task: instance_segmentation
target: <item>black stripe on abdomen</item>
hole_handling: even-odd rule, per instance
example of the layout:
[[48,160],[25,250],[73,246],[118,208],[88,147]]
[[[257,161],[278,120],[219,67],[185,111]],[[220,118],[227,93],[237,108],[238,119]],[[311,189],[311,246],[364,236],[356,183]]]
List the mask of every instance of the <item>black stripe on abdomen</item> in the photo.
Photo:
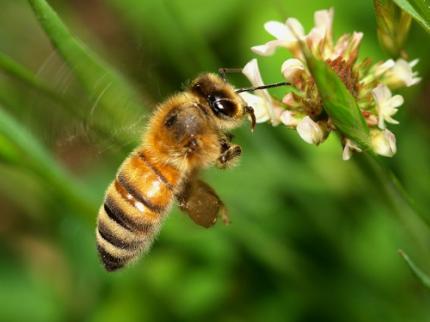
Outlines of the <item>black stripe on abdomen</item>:
[[148,232],[152,225],[147,223],[137,223],[128,217],[128,216],[115,202],[112,197],[108,196],[105,201],[104,205],[104,209],[109,218],[116,222],[120,226],[132,232],[141,232],[145,233]]
[[107,271],[114,271],[123,267],[131,258],[132,257],[116,257],[109,253],[99,244],[97,244],[97,249],[99,253],[99,255]]
[[[158,205],[156,205],[151,202],[144,196],[136,190],[123,174],[120,173],[116,182],[116,187],[118,188],[122,188],[128,193],[137,201],[141,202],[147,208],[155,213],[161,214],[165,211],[165,207]],[[119,183],[120,187],[117,187]]]
[[170,191],[174,191],[174,187],[166,178],[155,165],[152,164],[145,155],[143,151],[142,151],[138,153],[138,157],[145,163],[145,165],[149,167],[153,172],[166,186]]
[[143,241],[135,241],[127,242],[123,240],[119,237],[115,235],[103,221],[99,221],[98,224],[98,231],[100,235],[105,241],[118,248],[120,248],[126,250],[135,250],[139,248]]

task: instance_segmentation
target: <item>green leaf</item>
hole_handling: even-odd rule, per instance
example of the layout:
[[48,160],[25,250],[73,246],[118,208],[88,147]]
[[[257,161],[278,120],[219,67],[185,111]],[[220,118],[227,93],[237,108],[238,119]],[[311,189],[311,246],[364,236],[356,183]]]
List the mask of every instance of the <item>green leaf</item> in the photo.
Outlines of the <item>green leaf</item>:
[[114,70],[110,67],[98,56],[72,35],[55,12],[45,0],[28,0],[39,22],[55,48],[69,66],[86,89],[90,97],[95,101],[95,105],[100,105],[103,113],[108,120],[122,123],[124,122],[130,124],[143,113],[140,103],[140,97],[127,81]]
[[57,194],[63,198],[72,208],[78,210],[80,215],[87,216],[96,213],[95,199],[90,192],[67,173],[56,161],[50,154],[34,137],[34,136],[19,124],[0,106],[0,161],[29,170],[35,175],[41,178],[44,183],[52,192]]
[[322,99],[325,110],[332,120],[337,129],[344,135],[357,143],[365,150],[370,150],[370,140],[369,129],[360,111],[355,99],[341,80],[333,70],[324,62],[318,60],[309,53],[305,51],[306,60],[309,68],[318,88],[319,93]]
[[404,251],[400,250],[399,249],[399,254],[401,255],[408,265],[411,270],[414,274],[421,282],[422,284],[428,288],[430,288],[430,277],[427,275],[420,269],[417,266],[409,257]]
[[376,15],[378,39],[381,46],[383,48],[394,58],[398,58],[405,55],[403,48],[408,35],[411,23],[411,16],[399,7],[391,0],[374,0],[374,4]]
[[429,34],[430,32],[430,0],[393,0],[399,7],[411,15]]

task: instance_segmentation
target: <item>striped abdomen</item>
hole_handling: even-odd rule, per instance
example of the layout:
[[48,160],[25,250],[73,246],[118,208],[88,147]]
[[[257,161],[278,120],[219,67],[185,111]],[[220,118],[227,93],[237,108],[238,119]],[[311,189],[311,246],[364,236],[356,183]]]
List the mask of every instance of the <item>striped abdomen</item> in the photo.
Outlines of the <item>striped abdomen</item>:
[[150,161],[150,152],[134,152],[125,161],[121,167],[114,182],[109,187],[106,194],[104,203],[99,212],[97,226],[97,247],[102,261],[107,271],[112,271],[122,267],[142,252],[148,250],[154,238],[158,232],[162,221],[170,207],[174,198],[174,192],[180,182],[181,176],[180,172],[173,167],[166,165],[160,165]]

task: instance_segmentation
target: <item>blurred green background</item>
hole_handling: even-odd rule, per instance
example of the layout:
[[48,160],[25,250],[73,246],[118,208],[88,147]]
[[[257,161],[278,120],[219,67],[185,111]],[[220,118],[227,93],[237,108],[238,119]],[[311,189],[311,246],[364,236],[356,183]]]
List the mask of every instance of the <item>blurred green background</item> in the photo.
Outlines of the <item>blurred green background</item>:
[[[0,0],[0,106],[0,321],[379,321],[430,321],[430,292],[416,279],[397,252],[403,248],[425,272],[430,272],[430,231],[401,200],[388,201],[375,174],[360,161],[342,162],[340,145],[335,135],[318,148],[305,144],[294,131],[260,124],[252,135],[247,125],[234,132],[244,151],[240,167],[226,171],[211,169],[203,174],[229,207],[232,224],[228,227],[219,224],[208,230],[198,227],[176,209],[171,213],[150,253],[134,265],[114,274],[105,272],[97,259],[94,233],[97,208],[117,168],[136,143],[155,104],[174,92],[202,71],[215,71],[220,67],[241,67],[254,56],[248,48],[271,39],[262,28],[265,21],[295,16],[303,23],[307,31],[312,27],[314,10],[335,7],[334,33],[336,37],[346,32],[364,31],[360,58],[370,56],[374,62],[387,58],[377,43],[375,18],[372,1],[313,0],[291,1],[225,0],[221,1],[173,0],[54,0],[49,2],[72,32],[95,53],[89,62],[79,56],[65,58],[54,49],[26,0]],[[411,58],[421,58],[417,68],[424,80],[417,86],[403,91],[406,102],[399,112],[400,125],[393,128],[398,140],[398,154],[392,159],[383,159],[386,166],[393,170],[428,218],[430,183],[430,37],[414,22],[406,48]],[[266,82],[281,81],[280,67],[286,56],[280,50],[274,57],[258,59]],[[242,76],[231,79],[238,87],[247,83]],[[73,56],[73,44],[62,49]]]

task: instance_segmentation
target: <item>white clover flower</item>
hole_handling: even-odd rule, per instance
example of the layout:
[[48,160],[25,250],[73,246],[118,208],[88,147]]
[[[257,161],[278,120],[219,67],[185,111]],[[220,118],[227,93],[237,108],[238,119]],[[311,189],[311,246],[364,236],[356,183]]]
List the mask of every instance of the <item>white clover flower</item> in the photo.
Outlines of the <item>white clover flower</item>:
[[294,94],[290,92],[291,93],[288,93],[283,97],[282,102],[283,103],[289,107],[296,107],[300,106],[300,102],[299,104],[294,97]]
[[412,60],[414,61],[408,62],[403,59],[398,59],[392,67],[386,71],[383,81],[386,85],[393,89],[396,89],[404,86],[409,87],[416,84],[420,82],[421,78],[416,76],[419,75],[411,69],[418,63],[418,59]]
[[395,66],[395,61],[392,59],[390,59],[382,63],[380,63],[375,66],[375,70],[374,72],[375,76],[381,76],[391,69]]
[[305,116],[297,125],[297,131],[301,138],[306,142],[310,144],[315,144],[317,145],[324,141],[324,132],[321,127],[308,116]]
[[384,129],[385,127],[384,121],[394,124],[398,124],[399,122],[393,119],[392,116],[397,113],[398,109],[396,108],[403,104],[404,100],[402,96],[398,95],[392,96],[391,92],[386,85],[380,84],[374,90],[373,88],[372,94],[376,103],[376,106],[378,114],[378,124],[379,128]]
[[239,94],[246,103],[253,108],[255,117],[256,119],[256,123],[262,123],[267,121],[270,120],[270,116],[268,112],[269,109],[271,108],[269,104],[265,99],[260,96],[252,94],[247,92],[244,92]]
[[[285,23],[270,21],[265,24],[265,29],[276,38],[263,45],[251,47],[255,53],[265,56],[271,55],[279,46],[288,49],[293,57],[284,61],[281,67],[281,73],[284,79],[295,87],[295,91],[290,91],[280,100],[270,96],[268,91],[259,91],[255,93],[264,100],[258,102],[254,99],[256,105],[260,106],[259,119],[262,122],[270,119],[273,125],[281,123],[290,128],[294,128],[305,142],[312,144],[320,144],[326,139],[331,131],[337,131],[335,124],[325,110],[318,88],[305,58],[304,51],[310,51],[315,58],[325,62],[338,76],[355,99],[362,115],[370,130],[371,146],[376,153],[386,156],[392,156],[396,151],[396,143],[394,134],[385,129],[386,123],[399,124],[393,117],[403,103],[403,97],[399,95],[392,95],[390,89],[394,89],[404,86],[412,86],[421,80],[412,69],[417,64],[418,60],[408,62],[402,59],[395,61],[391,59],[371,65],[370,59],[358,60],[359,47],[363,37],[363,33],[357,32],[342,35],[337,39],[333,38],[333,27],[334,9],[315,11],[314,18],[314,26],[307,35],[303,27],[296,18],[288,18]],[[363,147],[347,138],[348,133],[340,133],[344,143],[343,156],[344,161],[350,159],[353,152],[361,152]],[[262,86],[262,82],[256,61],[245,66],[244,72],[255,86]]]
[[303,27],[297,19],[293,18],[288,18],[285,24],[277,21],[270,21],[265,24],[264,27],[268,33],[277,38],[262,45],[258,45],[251,48],[254,52],[260,55],[264,56],[268,56],[273,54],[278,47],[284,47],[289,49],[293,49],[297,46],[298,42],[296,35],[300,37],[304,37],[304,31]]
[[306,37],[306,43],[311,50],[314,55],[318,57],[322,57],[327,58],[331,55],[332,51],[332,29],[334,14],[334,9],[332,8],[328,10],[322,10],[314,12],[314,19],[315,27],[311,29],[309,33]]
[[375,129],[370,131],[371,139],[371,144],[374,152],[380,155],[388,157],[392,157],[397,151],[396,144],[396,139],[394,134],[387,129],[381,130]]
[[347,138],[346,140],[345,138],[345,144],[344,146],[342,158],[346,161],[349,160],[352,156],[353,151],[362,152],[362,149],[353,141]]
[[327,10],[320,10],[315,12],[314,15],[315,28],[323,31],[325,36],[331,40],[332,30],[333,21],[334,17],[334,10],[335,9],[331,8]]
[[[253,107],[256,118],[257,123],[267,122],[265,121],[271,120],[273,125],[277,122],[275,113],[274,112],[274,106],[273,101],[270,95],[266,89],[256,91],[256,94],[247,93],[247,92],[240,93],[240,95],[245,101],[248,105]],[[259,69],[257,59],[253,59],[249,62],[248,62],[242,70],[242,73],[248,78],[252,85],[256,87],[264,85]]]
[[283,74],[285,79],[290,82],[294,82],[295,78],[305,70],[305,67],[302,61],[298,59],[294,58],[285,61],[282,66],[281,69],[282,74]]
[[287,110],[285,110],[281,113],[280,117],[280,121],[285,125],[289,127],[297,127],[297,126],[300,121],[300,119],[296,117],[295,113]]

